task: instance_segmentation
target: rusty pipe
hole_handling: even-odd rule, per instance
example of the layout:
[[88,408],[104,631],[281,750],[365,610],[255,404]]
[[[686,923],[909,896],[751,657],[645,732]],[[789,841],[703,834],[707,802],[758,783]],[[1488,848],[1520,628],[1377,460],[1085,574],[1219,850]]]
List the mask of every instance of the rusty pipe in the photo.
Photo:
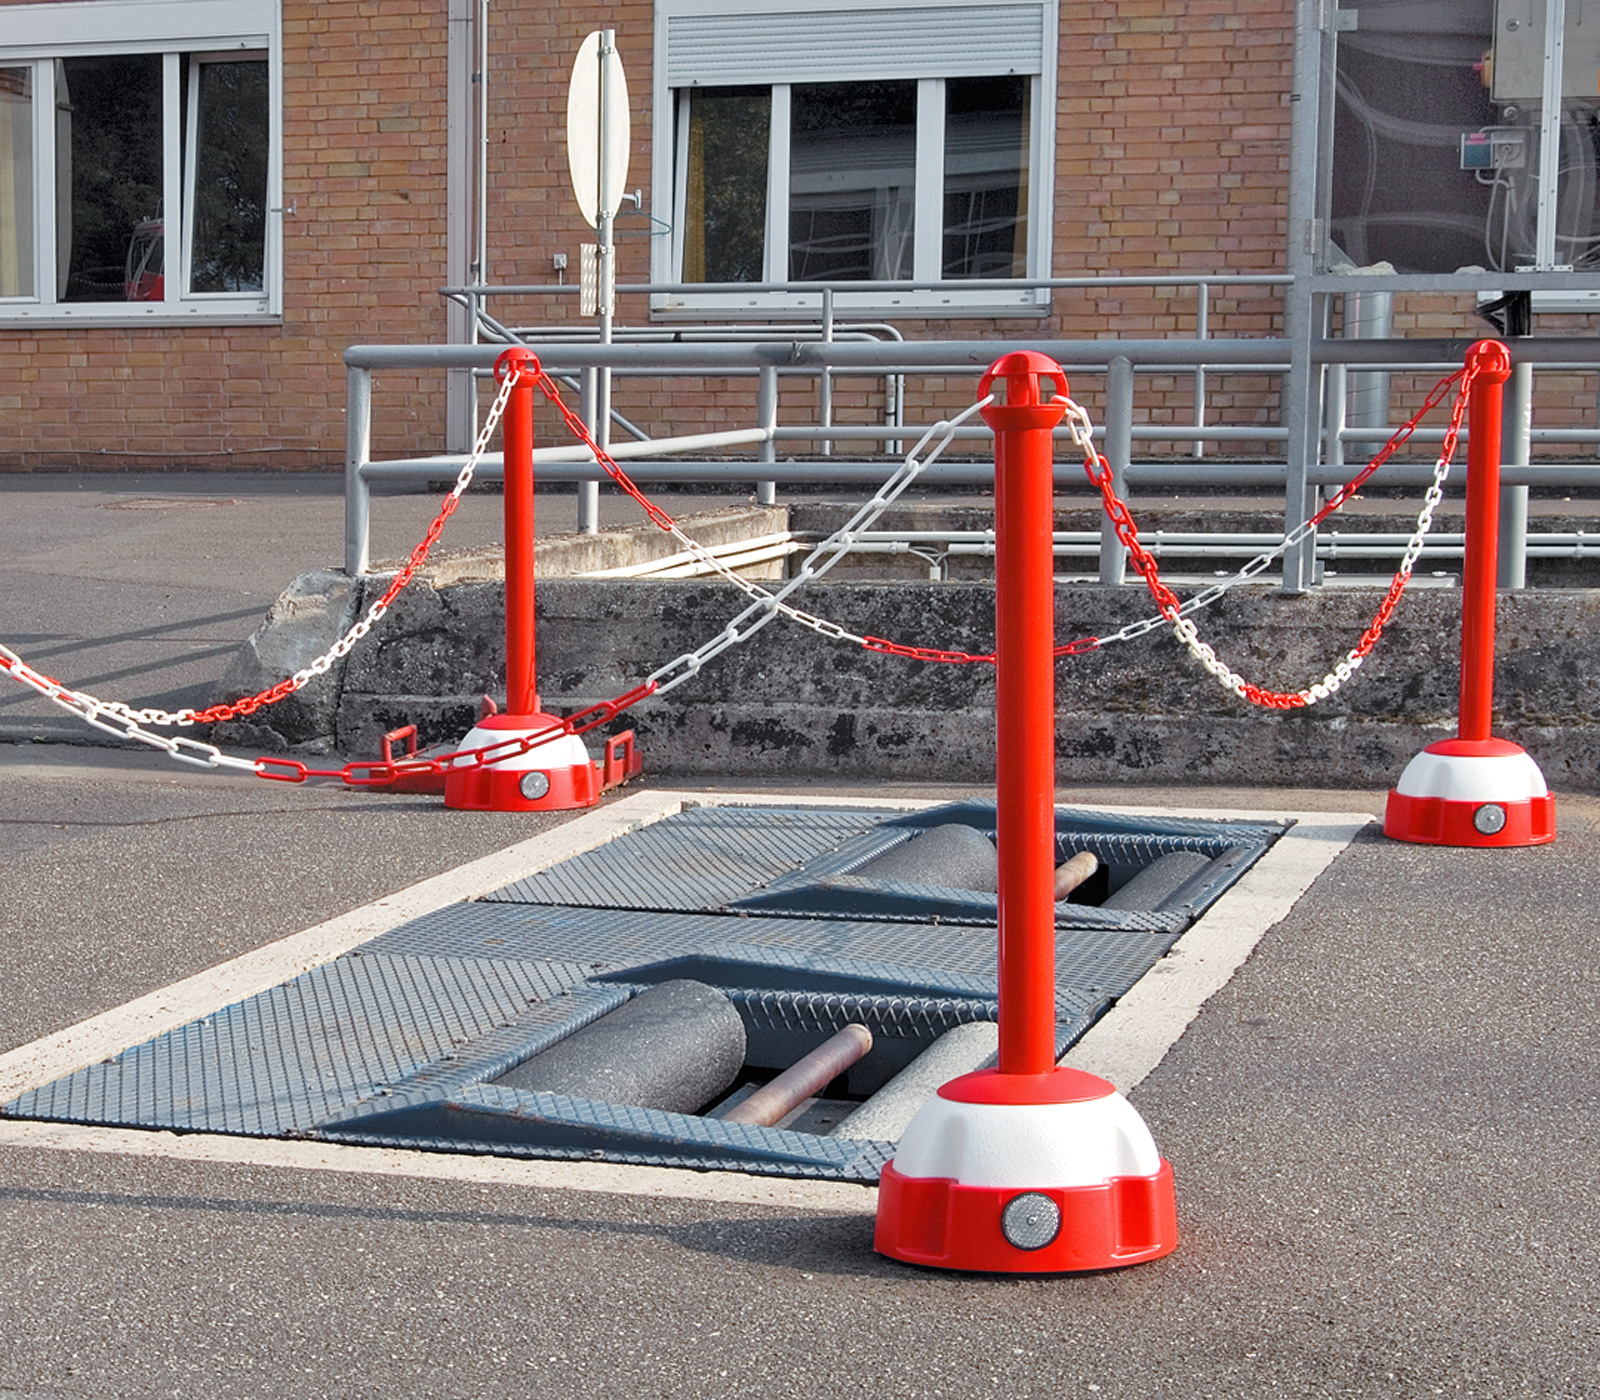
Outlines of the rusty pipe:
[[872,1048],[873,1038],[866,1026],[850,1024],[722,1115],[720,1121],[771,1127],[864,1057]]
[[1054,897],[1057,902],[1064,900],[1080,885],[1095,873],[1099,864],[1097,857],[1092,852],[1079,852],[1056,868],[1054,886]]

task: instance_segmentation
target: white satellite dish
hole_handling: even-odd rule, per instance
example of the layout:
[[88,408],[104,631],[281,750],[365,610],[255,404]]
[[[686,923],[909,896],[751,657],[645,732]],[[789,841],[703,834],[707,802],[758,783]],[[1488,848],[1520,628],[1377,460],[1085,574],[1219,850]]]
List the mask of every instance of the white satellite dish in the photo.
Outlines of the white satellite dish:
[[614,216],[621,201],[626,182],[630,145],[628,96],[622,63],[613,43],[607,45],[602,57],[602,31],[595,31],[585,37],[574,63],[567,105],[568,160],[574,191],[584,218],[591,227],[598,227],[599,218]]

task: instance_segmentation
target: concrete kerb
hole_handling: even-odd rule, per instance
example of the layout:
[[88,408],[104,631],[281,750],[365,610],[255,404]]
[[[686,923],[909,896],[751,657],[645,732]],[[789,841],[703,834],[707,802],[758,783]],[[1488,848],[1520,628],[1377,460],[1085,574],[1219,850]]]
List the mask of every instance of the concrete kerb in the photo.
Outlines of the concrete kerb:
[[[481,894],[688,807],[727,804],[926,807],[928,800],[816,797],[778,792],[644,791],[584,814],[564,826],[350,912],[0,1056],[0,1102],[298,975],[414,917]],[[870,1214],[876,1190],[867,1187],[598,1163],[520,1161],[325,1144],[0,1120],[0,1145],[387,1175]],[[1066,1061],[1131,1089],[1155,1067],[1212,994],[1223,987],[1259,941],[1371,818],[1363,814],[1105,808],[1125,813],[1289,819],[1296,824],[1183,938],[1172,953],[1075,1046]]]
[[[1256,712],[1215,685],[1167,632],[1058,663],[1057,760],[1082,781],[1388,788],[1417,750],[1454,730],[1459,664],[1459,600],[1452,591],[1414,590],[1352,683],[1321,705],[1290,713]],[[890,778],[912,771],[940,771],[953,781],[984,782],[994,773],[992,670],[902,660],[831,640],[779,618],[666,696],[652,699],[617,722],[638,732],[647,772],[676,780],[777,771],[797,777]],[[453,745],[473,723],[478,697],[503,685],[503,595],[498,583],[464,582],[440,588],[414,587],[396,599],[380,640],[357,649],[298,706],[218,728],[219,742],[262,750],[375,756],[385,732],[415,722],[425,742]],[[609,699],[718,634],[743,604],[722,582],[557,579],[541,582],[538,594],[538,674],[546,705],[557,712]],[[1581,590],[1543,590],[1500,595],[1496,730],[1528,749],[1556,789],[1594,790],[1600,781],[1593,754],[1600,713],[1600,594]],[[1360,638],[1380,598],[1375,589],[1296,595],[1242,587],[1199,616],[1201,634],[1233,668],[1257,683],[1293,689],[1321,677]],[[993,645],[993,592],[985,583],[830,583],[808,595],[805,605],[853,633],[984,653]],[[1057,637],[1105,636],[1153,611],[1144,590],[1057,586]],[[277,609],[251,643],[248,671],[231,672],[226,699],[280,678],[255,657],[299,654],[301,647],[271,635],[313,626],[290,609]],[[372,597],[386,582],[376,575],[359,586]]]

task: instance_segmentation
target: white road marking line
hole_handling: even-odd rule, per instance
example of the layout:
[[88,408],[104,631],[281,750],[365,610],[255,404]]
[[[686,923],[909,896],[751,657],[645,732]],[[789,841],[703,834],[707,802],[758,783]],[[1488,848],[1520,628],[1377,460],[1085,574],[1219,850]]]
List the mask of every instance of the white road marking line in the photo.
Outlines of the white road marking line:
[[588,813],[564,825],[265,946],[0,1056],[0,1103],[296,977],[401,924],[450,905],[479,896],[682,809],[680,795],[644,791]]
[[[1151,969],[1072,1047],[1061,1063],[1100,1075],[1126,1093],[1148,1076],[1160,1063],[1210,997],[1228,983],[1270,927],[1284,918],[1317,877],[1373,818],[1364,814],[1289,814],[1297,823],[1183,935],[1170,954]],[[1250,818],[1269,818],[1269,814],[1250,813]]]
[[[857,806],[919,810],[943,801],[762,793],[651,791],[635,793],[547,832],[298,933],[0,1056],[0,1103],[300,975],[411,919],[481,895],[691,806],[760,805]],[[876,1188],[860,1185],[617,1164],[489,1157],[324,1143],[0,1119],[0,1145],[256,1166],[267,1166],[866,1214],[875,1209]],[[1126,1092],[1154,1070],[1210,996],[1225,985],[1270,927],[1279,921],[1371,817],[1363,814],[1275,812],[1233,809],[1182,810],[1095,805],[1093,810],[1120,814],[1297,823],[1182,938],[1176,947],[1073,1047],[1063,1062],[1104,1076]]]

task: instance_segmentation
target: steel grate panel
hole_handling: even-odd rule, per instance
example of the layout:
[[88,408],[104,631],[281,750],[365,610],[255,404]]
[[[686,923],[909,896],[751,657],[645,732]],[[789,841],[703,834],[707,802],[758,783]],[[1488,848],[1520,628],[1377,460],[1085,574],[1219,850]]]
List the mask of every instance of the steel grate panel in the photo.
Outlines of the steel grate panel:
[[687,809],[484,896],[490,902],[548,903],[575,906],[700,910],[719,907],[859,835],[893,814],[882,810],[787,809],[712,807]]
[[[953,908],[941,923],[923,897],[934,888],[851,879],[848,870],[927,826],[952,819],[992,829],[993,808],[970,804],[906,816],[874,809],[694,808],[475,902],[457,905],[398,927],[331,964],[16,1099],[0,1111],[11,1116],[253,1135],[292,1134],[440,1150],[583,1158],[873,1182],[892,1148],[552,1096],[529,1096],[486,1083],[644,989],[671,976],[694,976],[724,988],[764,1044],[751,1066],[786,1065],[787,1038],[826,1035],[855,1020],[884,1036],[884,1057],[867,1075],[884,1076],[955,1024],[997,1017],[995,923]],[[1109,864],[1139,866],[1174,848],[1234,856],[1182,911],[1124,912],[1073,906],[1057,930],[1057,1049],[1060,1054],[1170,949],[1190,915],[1246,869],[1282,828],[1174,819],[1145,823],[1098,814],[1057,813],[1061,849],[1092,849]],[[729,893],[845,890],[854,883],[892,894],[896,908],[728,912]],[[662,866],[675,867],[649,908],[626,896]],[[556,888],[582,893],[584,902],[542,902]],[[656,832],[642,867],[629,843]]]
[[758,1028],[832,1035],[850,1023],[864,1024],[875,1033],[930,1041],[960,1025],[975,1021],[995,1021],[998,1017],[998,1002],[993,1000],[892,997],[776,991],[750,988],[731,988],[725,992],[748,1024]]
[[884,1166],[894,1154],[894,1143],[860,1140],[865,1150],[849,1164],[832,1170],[823,1170],[812,1164],[775,1159],[747,1158],[735,1162],[690,1148],[652,1152],[613,1148],[564,1147],[462,1137],[445,1138],[380,1132],[364,1133],[330,1128],[316,1133],[317,1138],[331,1142],[405,1150],[445,1152],[547,1160],[592,1161],[598,1158],[622,1164],[707,1171],[737,1170],[742,1174],[792,1179],[830,1179],[876,1186]]
[[[423,916],[366,945],[369,952],[456,957],[559,960],[623,970],[688,956],[731,956],[738,946],[750,950],[745,955],[777,967],[817,967],[816,955],[849,957],[855,966],[838,968],[843,975],[881,975],[882,967],[930,969],[945,974],[994,978],[998,953],[991,928],[768,916],[667,915],[627,910],[582,910],[530,905],[468,903]],[[1168,950],[1179,935],[1171,925],[1155,930],[1059,929],[1057,936],[1058,982],[1124,990]],[[812,955],[801,964],[793,960],[801,953]],[[737,946],[726,941],[731,933],[739,938]]]
[[365,956],[336,960],[284,984],[24,1095],[4,1107],[10,1116],[262,1135],[305,1129],[377,1090],[405,1079],[421,1065],[511,1023],[538,1002],[582,981],[581,970],[537,963],[517,964],[446,958]]
[[753,1162],[786,1166],[809,1175],[845,1179],[869,1179],[851,1172],[864,1157],[871,1165],[874,1181],[883,1159],[860,1140],[827,1137],[547,1093],[519,1091],[485,1083],[446,1100],[370,1104],[325,1125],[317,1135],[342,1140],[370,1140],[372,1136],[404,1135],[423,1145],[454,1145],[461,1139],[538,1148],[543,1156],[551,1149],[581,1150],[584,1156],[622,1161],[648,1155],[682,1166],[686,1155],[723,1168]]

